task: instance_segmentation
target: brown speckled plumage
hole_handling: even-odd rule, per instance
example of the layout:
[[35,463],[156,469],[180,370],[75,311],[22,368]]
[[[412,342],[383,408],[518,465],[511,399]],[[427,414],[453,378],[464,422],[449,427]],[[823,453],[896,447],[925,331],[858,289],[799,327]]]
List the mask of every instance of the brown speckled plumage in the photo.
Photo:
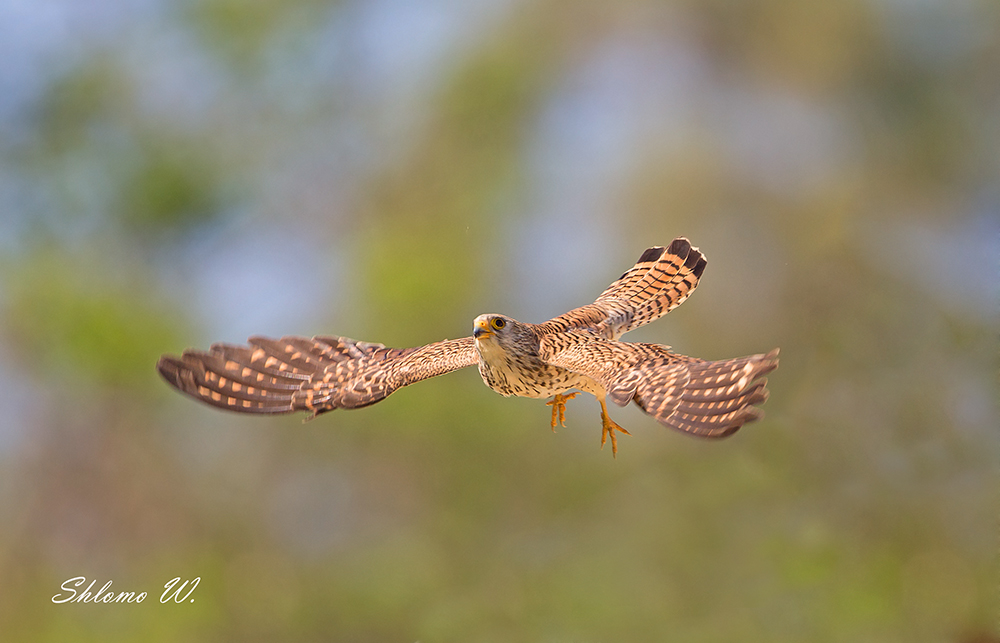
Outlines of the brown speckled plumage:
[[664,425],[702,437],[724,437],[763,415],[758,406],[768,398],[764,375],[778,367],[777,349],[764,354],[711,362],[672,353],[666,345],[620,342],[621,335],[656,319],[677,307],[694,291],[707,263],[704,255],[684,238],[677,238],[669,246],[648,248],[635,264],[593,302],[538,325],[522,323],[503,315],[489,314],[476,317],[473,337],[437,342],[422,347],[399,349],[338,337],[251,337],[246,346],[215,344],[207,351],[188,350],[180,357],[163,355],[156,366],[164,378],[179,390],[208,404],[235,411],[260,414],[305,411],[313,415],[340,408],[360,408],[380,401],[402,386],[476,364],[486,384],[500,394],[536,398],[554,397],[552,427],[563,417],[565,403],[574,388],[596,395],[602,406],[603,439],[609,435],[617,452],[616,431],[626,432],[607,416],[606,397],[622,407],[631,401]]

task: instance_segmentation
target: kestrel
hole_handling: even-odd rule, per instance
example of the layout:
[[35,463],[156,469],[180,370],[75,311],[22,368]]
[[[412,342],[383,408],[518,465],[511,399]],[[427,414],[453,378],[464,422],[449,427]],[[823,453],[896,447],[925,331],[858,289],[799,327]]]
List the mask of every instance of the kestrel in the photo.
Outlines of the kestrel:
[[764,415],[758,407],[769,397],[764,376],[778,366],[778,349],[762,354],[711,362],[670,352],[668,345],[622,342],[621,336],[672,311],[695,290],[708,260],[684,237],[677,238],[667,247],[652,247],[643,252],[636,263],[591,303],[539,324],[522,323],[502,314],[483,314],[474,319],[473,336],[402,349],[335,336],[249,338],[248,345],[214,344],[209,351],[186,350],[181,357],[162,355],[156,368],[178,390],[213,406],[244,413],[269,414],[305,411],[314,416],[336,409],[362,408],[380,401],[403,386],[476,364],[486,385],[502,395],[552,399],[551,428],[564,424],[566,402],[582,391],[593,394],[601,404],[602,447],[610,436],[613,454],[617,455],[617,431],[630,434],[609,417],[606,399],[625,407],[630,401],[664,425],[701,437],[722,438]]

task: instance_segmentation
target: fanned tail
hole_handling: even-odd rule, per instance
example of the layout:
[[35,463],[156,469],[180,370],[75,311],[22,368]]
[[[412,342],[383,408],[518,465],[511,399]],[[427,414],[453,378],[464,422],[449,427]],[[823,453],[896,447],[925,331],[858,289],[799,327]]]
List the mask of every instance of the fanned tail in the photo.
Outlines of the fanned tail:
[[696,288],[707,263],[703,254],[684,237],[678,237],[666,248],[657,246],[646,249],[634,265],[600,294],[594,303],[579,307],[539,325],[539,330],[542,334],[562,332],[575,329],[587,329],[607,339],[618,339],[625,333],[648,323],[666,314],[681,304]]
[[641,255],[636,264],[603,292],[594,303],[609,310],[609,323],[613,329],[612,336],[616,338],[627,332],[655,320],[676,308],[694,291],[707,264],[707,258],[684,237],[677,237],[667,248],[657,247],[649,248]]

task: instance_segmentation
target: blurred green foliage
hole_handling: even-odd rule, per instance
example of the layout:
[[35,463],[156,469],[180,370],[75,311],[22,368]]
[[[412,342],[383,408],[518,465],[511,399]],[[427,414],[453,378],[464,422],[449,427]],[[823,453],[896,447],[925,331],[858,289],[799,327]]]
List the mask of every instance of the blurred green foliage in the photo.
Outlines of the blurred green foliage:
[[179,4],[186,26],[199,35],[205,46],[220,56],[235,69],[245,72],[257,71],[276,35],[289,31],[301,34],[309,30],[323,14],[340,3],[329,0],[294,0],[277,3],[267,0],[187,0]]
[[31,265],[9,269],[4,276],[6,322],[4,332],[19,361],[30,364],[35,376],[66,370],[59,379],[64,384],[72,380],[83,380],[87,387],[125,387],[138,391],[148,388],[149,364],[157,359],[160,345],[177,341],[177,324],[168,320],[168,309],[154,301],[144,289],[144,280],[137,275],[108,274],[110,268],[94,257],[68,262],[64,253],[51,250],[33,253]]
[[123,222],[141,228],[156,228],[188,225],[202,221],[219,210],[221,203],[216,193],[218,182],[213,164],[196,151],[174,144],[155,143],[145,152],[142,162],[132,170],[132,174],[125,177],[119,207]]
[[[42,196],[9,202],[39,216],[11,234],[0,268],[0,378],[12,392],[0,398],[9,427],[0,436],[0,632],[22,641],[340,641],[993,641],[997,614],[995,308],[978,301],[996,250],[995,126],[997,43],[978,32],[999,25],[988,2],[924,9],[879,2],[543,2],[482,10],[340,3],[205,0],[130,21],[48,79],[17,141],[0,144],[0,179],[23,181]],[[492,395],[472,369],[397,392],[383,404],[315,419],[231,417],[172,395],[153,370],[158,354],[239,338],[202,336],[197,329],[234,329],[288,292],[331,303],[323,319],[259,333],[344,333],[397,346],[465,335],[474,315],[528,298],[514,287],[589,301],[645,247],[685,234],[706,251],[711,264],[695,298],[640,336],[710,359],[782,347],[766,419],[717,444],[670,433],[633,408],[612,411],[631,431],[616,461],[599,449],[598,406],[590,399],[571,403],[566,428],[552,434],[543,403]],[[53,605],[60,583],[77,575],[151,594],[141,606]],[[266,278],[295,263],[299,237],[316,241],[337,276],[332,286],[306,268],[278,285]],[[548,181],[568,185],[554,200],[598,193],[603,218],[550,216]],[[203,578],[192,604],[160,605],[161,585],[175,576]],[[420,58],[420,28],[444,23],[440,11],[454,11],[450,45]],[[634,120],[640,134],[618,148],[572,138],[612,139]],[[812,177],[796,178],[813,154],[834,157]],[[548,167],[537,149],[567,141],[567,151]],[[537,243],[543,263],[524,265],[524,245]],[[542,278],[565,260],[573,279]],[[238,301],[245,280],[256,287],[250,301]],[[261,229],[267,244],[238,245]],[[162,104],[202,106],[177,115]]]

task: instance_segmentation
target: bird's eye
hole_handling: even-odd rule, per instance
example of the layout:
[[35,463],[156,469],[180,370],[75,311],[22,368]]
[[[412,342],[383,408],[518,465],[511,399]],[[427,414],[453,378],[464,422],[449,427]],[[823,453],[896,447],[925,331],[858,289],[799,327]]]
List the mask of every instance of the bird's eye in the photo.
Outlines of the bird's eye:
[[491,322],[492,327],[496,330],[502,329],[507,324],[503,318],[494,318]]

